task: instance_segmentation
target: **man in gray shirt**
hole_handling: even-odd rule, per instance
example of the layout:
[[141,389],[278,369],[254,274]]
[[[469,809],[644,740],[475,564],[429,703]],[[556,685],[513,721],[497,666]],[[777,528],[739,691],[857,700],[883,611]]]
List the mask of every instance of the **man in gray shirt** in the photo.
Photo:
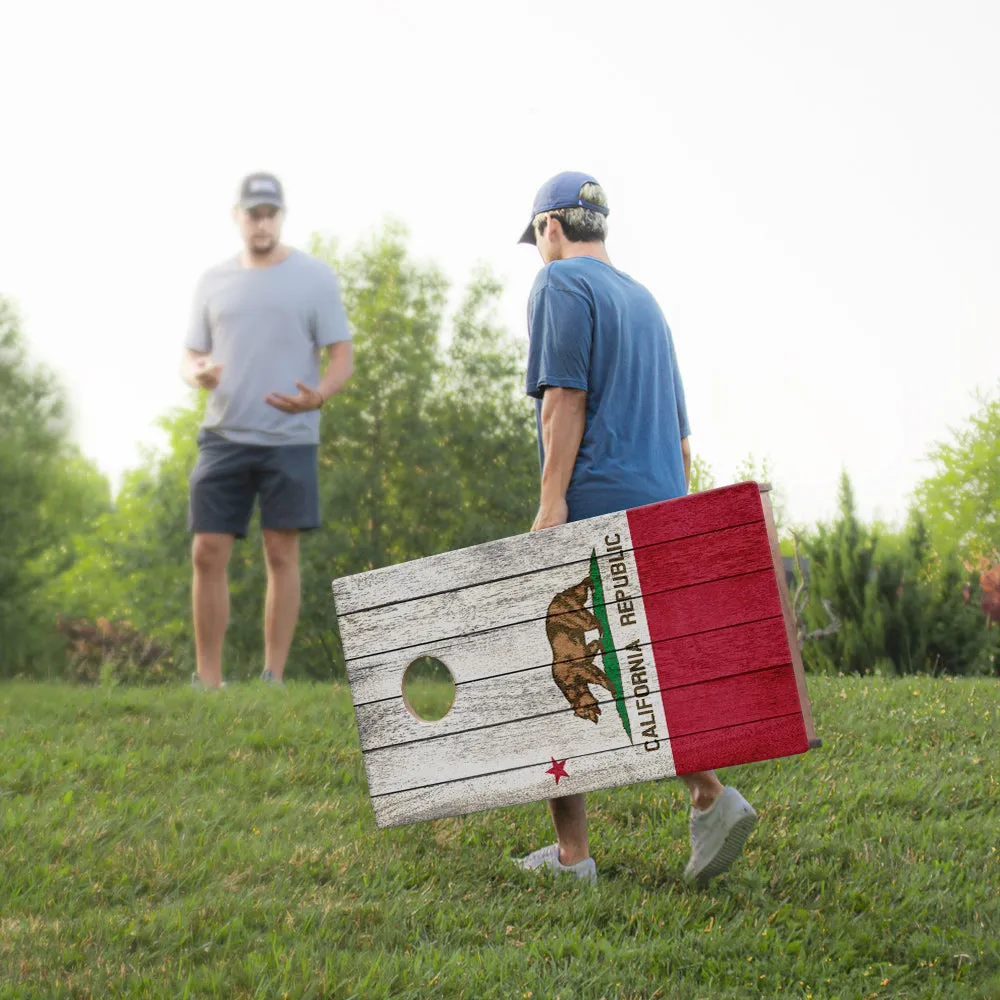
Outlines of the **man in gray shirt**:
[[[298,618],[300,601],[299,532],[319,528],[318,467],[320,407],[345,384],[352,372],[351,335],[336,275],[326,263],[279,242],[285,204],[281,184],[273,175],[257,173],[244,178],[233,214],[245,243],[242,253],[206,271],[197,285],[182,368],[185,382],[208,393],[206,415],[198,436],[199,458],[190,478],[189,529],[194,533],[192,602],[197,659],[195,682],[211,689],[222,686],[222,653],[229,608],[227,569],[234,538],[245,538],[255,501],[259,501],[267,575],[263,680],[280,683]],[[325,351],[329,363],[321,378],[321,354]]]

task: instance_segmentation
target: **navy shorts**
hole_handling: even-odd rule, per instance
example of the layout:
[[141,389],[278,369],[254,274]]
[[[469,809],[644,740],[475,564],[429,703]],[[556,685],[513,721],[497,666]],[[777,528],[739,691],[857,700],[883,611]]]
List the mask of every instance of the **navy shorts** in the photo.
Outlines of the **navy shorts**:
[[312,531],[320,526],[318,479],[318,447],[314,445],[259,446],[232,442],[209,430],[201,429],[198,435],[199,457],[190,477],[188,527],[189,531],[230,534],[238,538],[246,538],[255,500],[259,500],[262,529]]

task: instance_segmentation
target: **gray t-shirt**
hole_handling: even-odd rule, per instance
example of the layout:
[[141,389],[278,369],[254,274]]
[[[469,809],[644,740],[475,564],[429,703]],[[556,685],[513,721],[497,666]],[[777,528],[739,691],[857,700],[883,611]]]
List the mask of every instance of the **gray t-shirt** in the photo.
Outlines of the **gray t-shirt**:
[[224,366],[219,385],[209,392],[204,427],[234,442],[264,445],[319,444],[319,410],[289,415],[264,402],[272,391],[292,396],[298,394],[297,380],[315,390],[321,375],[321,350],[331,343],[352,339],[336,275],[325,262],[294,248],[283,262],[264,268],[243,268],[238,255],[208,270],[198,282],[185,346],[195,351],[210,352],[213,361]]

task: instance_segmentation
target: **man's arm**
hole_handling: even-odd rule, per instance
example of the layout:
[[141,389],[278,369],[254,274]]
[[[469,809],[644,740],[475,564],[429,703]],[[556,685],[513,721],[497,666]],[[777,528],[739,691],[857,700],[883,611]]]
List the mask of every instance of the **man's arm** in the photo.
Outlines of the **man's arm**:
[[317,391],[324,401],[337,393],[343,386],[353,373],[353,349],[351,341],[345,340],[327,345],[327,366],[318,386]]
[[545,458],[541,481],[541,496],[539,510],[531,530],[535,531],[566,523],[568,516],[566,494],[585,429],[587,393],[582,390],[558,387],[547,387],[544,392],[541,415],[542,437]]
[[279,410],[291,414],[319,409],[328,398],[340,390],[353,372],[353,355],[351,341],[338,341],[327,346],[328,366],[318,385],[315,389],[297,381],[296,385],[299,391],[294,397],[275,391],[265,397],[265,402]]
[[183,380],[193,388],[214,389],[219,383],[222,366],[212,365],[210,355],[212,348],[212,332],[207,303],[208,287],[208,275],[203,275],[199,281],[194,292],[180,373]]
[[690,490],[691,472],[690,427],[687,413],[686,400],[683,382],[677,362],[673,338],[668,326],[668,340],[673,372],[673,386],[681,439],[681,447],[685,479],[685,488],[686,492]]
[[268,404],[284,412],[291,414],[318,409],[328,399],[340,390],[353,373],[353,352],[350,327],[341,297],[337,277],[330,267],[323,265],[322,278],[317,295],[313,328],[314,343],[326,350],[327,366],[317,386],[313,388],[297,381],[298,393],[294,396],[272,391],[265,399]]

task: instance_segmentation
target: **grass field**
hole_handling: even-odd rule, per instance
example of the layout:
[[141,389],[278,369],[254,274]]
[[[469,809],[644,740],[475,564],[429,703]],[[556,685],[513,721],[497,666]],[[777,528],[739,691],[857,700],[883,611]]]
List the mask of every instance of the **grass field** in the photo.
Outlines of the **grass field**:
[[762,818],[741,862],[703,892],[680,881],[688,852],[686,810],[678,781],[644,785],[591,795],[592,843],[601,879],[594,889],[515,871],[507,859],[552,840],[542,804],[384,831],[374,828],[348,690],[334,687],[233,685],[225,691],[80,689],[35,685],[0,685],[0,998],[120,997],[559,998],[1000,998],[1000,760],[997,681],[811,678],[810,691],[824,748],[794,758],[720,772],[747,795]]

